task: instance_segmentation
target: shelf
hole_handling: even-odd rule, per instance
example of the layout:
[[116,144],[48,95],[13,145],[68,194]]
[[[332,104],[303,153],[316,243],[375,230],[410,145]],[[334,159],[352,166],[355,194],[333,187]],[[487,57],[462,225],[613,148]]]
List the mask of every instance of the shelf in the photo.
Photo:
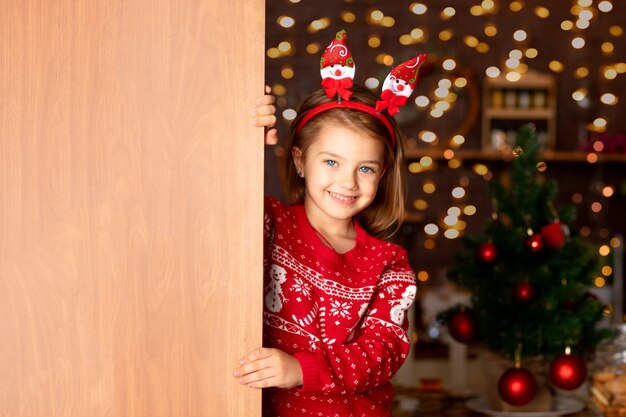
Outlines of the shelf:
[[542,119],[549,119],[554,118],[554,109],[526,109],[486,108],[484,111],[486,117],[493,119],[519,119],[523,120]]
[[[469,150],[459,150],[454,152],[454,158],[463,160],[488,161],[509,161],[513,159],[513,155],[495,151]],[[587,159],[589,153],[580,151],[545,151],[542,160],[548,162],[582,162],[590,164]],[[414,149],[407,149],[404,156],[409,160],[413,160],[418,159],[424,156],[428,156],[436,160],[442,160],[449,159],[444,156],[444,150],[438,149],[412,148]],[[617,163],[626,163],[626,154],[597,153],[597,163],[602,163],[606,162]]]
[[485,78],[483,84],[483,107],[481,129],[481,146],[483,150],[499,149],[504,145],[512,146],[510,135],[503,135],[503,132],[515,131],[519,129],[522,124],[530,122],[537,123],[537,136],[547,149],[556,149],[556,81],[554,75],[529,71],[517,81],[508,81],[504,75],[494,78]]

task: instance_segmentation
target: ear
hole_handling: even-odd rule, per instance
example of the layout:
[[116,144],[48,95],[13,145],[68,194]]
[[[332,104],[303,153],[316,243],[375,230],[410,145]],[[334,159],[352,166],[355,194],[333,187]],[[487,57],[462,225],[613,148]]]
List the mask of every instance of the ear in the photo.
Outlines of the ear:
[[304,172],[304,162],[302,158],[302,152],[300,148],[295,146],[293,146],[291,151],[294,164],[297,172],[301,173]]

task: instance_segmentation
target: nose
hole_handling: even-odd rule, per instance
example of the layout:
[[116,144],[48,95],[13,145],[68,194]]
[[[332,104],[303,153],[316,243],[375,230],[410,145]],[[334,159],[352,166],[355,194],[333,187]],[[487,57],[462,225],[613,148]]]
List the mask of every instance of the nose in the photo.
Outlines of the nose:
[[402,84],[398,84],[397,86],[397,90],[399,91],[403,91],[404,87]]
[[340,175],[338,179],[338,185],[343,189],[349,190],[353,190],[357,188],[356,173],[348,170],[344,170]]
[[337,69],[336,71],[335,69],[335,74],[336,76],[340,76],[342,74],[341,70]]

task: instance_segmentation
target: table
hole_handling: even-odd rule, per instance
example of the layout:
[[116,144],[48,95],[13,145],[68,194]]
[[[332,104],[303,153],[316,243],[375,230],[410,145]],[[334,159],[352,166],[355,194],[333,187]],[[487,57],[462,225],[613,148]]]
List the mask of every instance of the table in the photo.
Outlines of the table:
[[[414,411],[405,411],[401,409],[400,401],[411,397],[404,394],[396,397],[396,401],[394,401],[393,417],[476,417],[485,416],[485,414],[479,413],[469,409],[465,405],[467,399],[454,398],[443,394],[439,395],[421,395],[419,399],[420,401],[418,408]],[[566,415],[569,417],[601,417],[602,415],[596,407],[590,404],[581,411],[577,413]],[[539,415],[532,413],[534,417]]]

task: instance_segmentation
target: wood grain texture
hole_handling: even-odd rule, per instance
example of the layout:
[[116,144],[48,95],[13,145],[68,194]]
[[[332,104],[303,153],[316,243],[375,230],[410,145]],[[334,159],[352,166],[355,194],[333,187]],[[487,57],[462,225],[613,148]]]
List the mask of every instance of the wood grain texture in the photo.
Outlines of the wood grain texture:
[[260,416],[260,392],[241,388],[230,375],[240,355],[261,344],[263,146],[260,132],[250,126],[248,112],[252,100],[263,91],[264,1],[231,2],[215,0],[60,0],[52,2],[21,0],[0,3],[0,416]]

